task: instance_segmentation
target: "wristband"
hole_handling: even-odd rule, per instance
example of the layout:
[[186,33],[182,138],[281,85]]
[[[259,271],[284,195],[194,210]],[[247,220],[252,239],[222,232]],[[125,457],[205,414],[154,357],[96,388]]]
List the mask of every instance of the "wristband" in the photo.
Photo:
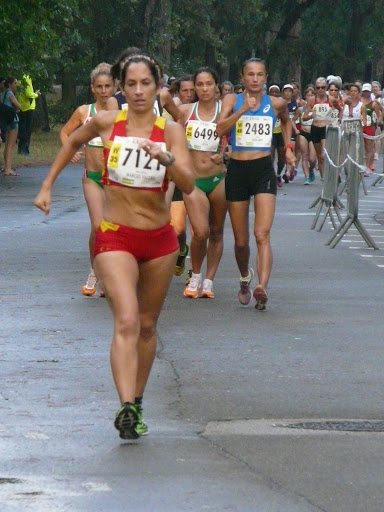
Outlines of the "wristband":
[[164,166],[164,167],[168,167],[172,165],[175,161],[175,157],[174,156],[171,152],[167,151],[165,151],[164,154],[168,159],[169,160],[165,163],[160,162],[160,164]]
[[294,149],[292,144],[288,144],[284,146],[284,150],[287,151],[289,148],[292,152]]

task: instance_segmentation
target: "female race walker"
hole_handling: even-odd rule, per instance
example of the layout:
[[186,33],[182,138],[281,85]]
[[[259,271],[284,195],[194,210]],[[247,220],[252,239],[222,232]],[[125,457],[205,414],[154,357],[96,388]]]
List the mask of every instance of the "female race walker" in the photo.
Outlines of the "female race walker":
[[[191,252],[192,276],[184,292],[185,297],[198,298],[202,286],[200,297],[214,298],[213,281],[223,253],[223,231],[227,208],[225,195],[223,155],[220,151],[220,139],[216,133],[216,123],[220,110],[220,104],[215,98],[218,78],[215,71],[207,67],[202,67],[195,74],[193,80],[198,99],[196,103],[179,106],[181,117],[181,124],[185,127],[188,146],[191,154],[195,172],[195,189],[189,196],[185,196],[185,203],[193,232],[190,248]],[[201,265],[207,254],[207,266],[206,277],[202,283]]]
[[74,155],[78,147],[97,136],[101,137],[105,146],[105,167],[102,180],[105,194],[104,217],[95,239],[95,269],[105,291],[114,317],[114,330],[111,348],[111,367],[121,406],[116,414],[115,425],[122,439],[133,439],[149,431],[142,419],[142,398],[156,352],[156,330],[157,322],[173,272],[179,247],[174,229],[169,225],[170,217],[165,195],[170,176],[184,193],[190,194],[194,187],[194,175],[183,128],[179,125],[156,116],[153,110],[153,104],[160,89],[161,71],[154,59],[147,55],[135,55],[128,59],[122,70],[121,83],[129,108],[124,111],[103,111],[73,133],[64,144],[53,164],[35,201],[35,205],[48,215],[50,210],[52,186],[59,173]]
[[337,99],[332,96],[327,95],[327,83],[325,77],[318,77],[315,83],[316,96],[311,100],[307,102],[305,111],[302,117],[303,122],[312,120],[311,129],[311,137],[316,153],[318,164],[318,169],[322,180],[323,180],[324,158],[324,152],[327,126],[331,124],[335,108],[340,112],[341,108]]
[[267,288],[272,266],[272,251],[270,243],[270,232],[274,216],[276,192],[276,179],[270,155],[273,127],[277,117],[280,117],[286,154],[287,164],[295,165],[293,147],[290,143],[292,124],[289,118],[286,101],[282,98],[268,96],[263,94],[263,87],[268,77],[264,61],[252,57],[243,64],[241,76],[245,91],[241,94],[224,96],[221,113],[217,125],[217,133],[220,137],[229,132],[232,151],[225,182],[226,194],[235,241],[235,255],[240,274],[240,289],[237,295],[241,304],[248,305],[251,299],[250,285],[254,272],[249,266],[250,249],[249,244],[249,209],[250,197],[254,195],[254,231],[257,247],[257,271],[259,283],[252,294],[256,300],[256,309],[264,311],[268,299]]
[[[91,268],[86,284],[82,288],[83,295],[87,296],[91,296],[95,295],[97,282],[93,267],[93,261],[94,245],[96,233],[102,221],[104,194],[101,182],[102,173],[104,165],[103,152],[104,144],[100,137],[96,137],[86,143],[84,151],[85,157],[85,166],[83,174],[83,191],[87,206],[90,219],[91,227],[89,238],[89,244]],[[88,105],[83,105],[77,108],[67,123],[65,124],[60,133],[60,139],[63,144],[74,131],[82,125],[88,123],[100,110],[106,110],[107,101],[113,94],[114,88],[110,70],[111,66],[105,63],[101,63],[92,71],[90,77],[92,94],[93,92],[96,102]],[[73,163],[79,162],[84,153],[78,150],[72,159]],[[104,296],[104,292],[100,290],[100,296]]]

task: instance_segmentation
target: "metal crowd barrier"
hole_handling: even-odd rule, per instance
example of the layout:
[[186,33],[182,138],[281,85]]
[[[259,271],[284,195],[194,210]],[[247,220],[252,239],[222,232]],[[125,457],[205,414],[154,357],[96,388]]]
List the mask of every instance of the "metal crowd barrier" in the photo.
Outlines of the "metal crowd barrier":
[[[368,194],[364,178],[364,174],[367,170],[365,166],[365,160],[366,162],[365,154],[364,137],[362,129],[362,124],[361,119],[355,118],[357,119],[348,119],[342,121],[342,146],[341,148],[342,154],[345,157],[350,154],[349,150],[350,144],[349,135],[352,133],[356,133],[358,137],[361,150],[358,153],[357,159],[357,163],[361,166],[359,173],[359,181],[362,185],[365,195],[369,195]],[[343,185],[340,190],[339,194],[342,195],[345,189],[348,193],[347,187],[348,181],[346,178]],[[346,165],[345,170],[346,177],[348,172],[348,168]]]
[[343,121],[342,126],[343,151],[346,158],[342,165],[346,165],[346,185],[348,194],[347,197],[347,213],[346,217],[335,231],[327,243],[332,249],[336,246],[352,225],[355,226],[368,246],[378,250],[378,247],[363,226],[358,218],[359,186],[361,181],[362,163],[364,159],[364,142],[362,134],[362,127],[360,118]]
[[311,208],[318,204],[317,211],[311,227],[311,230],[315,228],[320,216],[323,206],[325,206],[325,210],[323,218],[318,230],[320,232],[328,216],[329,216],[334,229],[338,229],[332,209],[336,214],[341,224],[342,220],[340,213],[340,208],[345,208],[338,197],[338,185],[339,171],[342,166],[333,164],[339,161],[341,144],[341,128],[329,126],[327,129],[325,145],[325,152],[326,158],[324,159],[323,184],[321,195],[312,203]]

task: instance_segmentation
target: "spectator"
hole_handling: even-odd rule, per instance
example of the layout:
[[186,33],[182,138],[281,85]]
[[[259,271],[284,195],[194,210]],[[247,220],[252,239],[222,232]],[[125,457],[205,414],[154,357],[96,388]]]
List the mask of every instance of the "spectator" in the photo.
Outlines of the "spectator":
[[[5,128],[2,120],[0,117],[0,130],[1,134],[0,139],[0,145],[1,143],[1,142],[5,142]],[[4,92],[5,88],[5,82],[6,78],[4,77],[0,77],[0,94],[2,94]]]
[[0,97],[0,102],[9,107],[13,107],[15,110],[14,119],[9,123],[4,122],[5,141],[4,154],[4,176],[17,176],[17,173],[11,168],[12,156],[13,150],[15,146],[18,132],[18,126],[19,120],[16,112],[20,110],[20,105],[16,99],[15,94],[18,83],[16,77],[8,77],[5,81],[5,88]]
[[40,90],[34,91],[31,78],[28,74],[24,74],[18,98],[21,108],[19,115],[19,131],[18,136],[19,140],[18,149],[18,154],[23,154],[28,156],[32,156],[29,149],[31,135],[32,131],[33,117],[36,106],[36,100],[40,95]]

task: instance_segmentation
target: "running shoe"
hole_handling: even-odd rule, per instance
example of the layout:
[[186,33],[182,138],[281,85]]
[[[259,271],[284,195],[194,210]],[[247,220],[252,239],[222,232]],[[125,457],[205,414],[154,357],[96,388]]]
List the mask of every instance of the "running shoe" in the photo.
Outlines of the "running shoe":
[[187,243],[186,245],[183,253],[179,252],[176,263],[174,271],[174,275],[179,276],[180,276],[184,273],[185,269],[185,261],[189,251],[189,247]]
[[250,284],[254,275],[254,272],[252,268],[248,268],[248,275],[246,278],[240,277],[239,284],[240,282],[240,288],[238,294],[238,298],[241,304],[244,305],[248,305],[251,299],[252,295],[250,289]]
[[125,439],[137,439],[139,435],[136,430],[139,421],[138,416],[135,405],[129,402],[125,402],[116,413],[116,416],[114,424],[115,428],[120,432],[120,438]]
[[102,290],[100,290],[99,295],[100,298],[105,298],[106,296],[104,291]]
[[268,300],[268,296],[266,291],[263,287],[262,285],[258,285],[255,289],[253,293],[254,299],[255,297],[256,303],[255,308],[260,311],[264,311],[266,309],[266,305]]
[[374,156],[374,160],[378,160],[379,158],[378,153],[375,153]]
[[185,280],[185,284],[188,285],[191,279],[192,275],[192,271],[190,268],[187,272],[186,278]]
[[184,291],[184,296],[188,298],[192,298],[194,299],[198,298],[200,287],[201,289],[201,274],[193,274],[192,272],[192,276],[189,282]]
[[293,169],[288,177],[289,181],[293,181],[295,176]]
[[202,293],[201,291],[200,298],[208,298],[213,299],[214,297],[214,293],[212,289],[213,287],[213,281],[208,279],[205,279],[203,282]]
[[310,177],[307,177],[304,182],[304,185],[310,185],[311,183]]
[[371,164],[369,167],[369,168],[371,171],[375,171],[375,167],[374,164]]
[[282,183],[282,181],[281,176],[277,176],[276,179],[277,187],[280,188],[283,186]]
[[288,175],[285,173],[283,175],[283,179],[286,184],[288,184],[290,180]]
[[140,436],[148,435],[149,431],[147,424],[143,421],[143,410],[141,404],[136,403],[134,406],[135,407],[138,419],[138,422],[135,428],[137,434]]
[[314,171],[310,171],[309,178],[311,182],[314,182],[316,178],[315,179],[315,175]]
[[97,280],[95,275],[91,272],[88,277],[86,284],[82,287],[82,294],[85,296],[91,296],[95,295],[96,291]]

